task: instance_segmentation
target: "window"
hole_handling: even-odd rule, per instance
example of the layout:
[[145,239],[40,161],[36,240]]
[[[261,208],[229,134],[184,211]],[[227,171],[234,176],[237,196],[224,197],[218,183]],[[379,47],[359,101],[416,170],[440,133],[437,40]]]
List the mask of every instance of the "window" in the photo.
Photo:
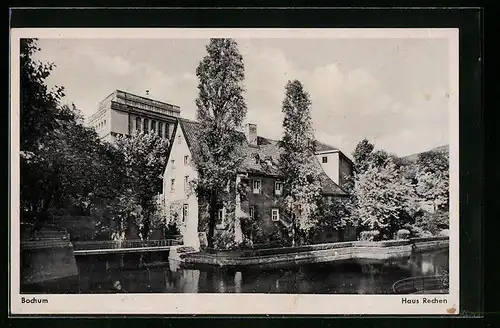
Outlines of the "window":
[[175,169],[175,160],[172,159],[171,162],[171,168],[174,169]]
[[328,159],[327,156],[323,156],[322,159],[322,163],[327,163]]
[[183,223],[184,222],[187,220],[188,216],[189,207],[188,204],[183,204],[182,219]]
[[188,163],[188,155],[184,156],[184,165],[187,165]]
[[253,180],[253,193],[256,194],[260,194],[261,190],[261,181],[259,180]]
[[174,192],[175,190],[175,179],[171,179],[171,189],[170,187],[171,192]]
[[152,132],[156,132],[156,122],[157,121],[153,120],[151,122],[151,130]]
[[144,133],[148,133],[149,131],[149,120],[145,118],[143,121],[143,127]]
[[168,138],[170,137],[170,125],[167,123],[165,123],[165,137]]
[[217,225],[220,225],[224,224],[225,218],[225,209],[223,206],[222,208],[218,210]]
[[139,131],[137,132],[141,131],[141,119],[142,118],[138,117],[136,119],[136,131]]
[[279,221],[279,209],[272,209],[272,221]]
[[282,182],[280,181],[276,181],[275,184],[275,194],[277,195],[281,195],[282,193]]
[[184,191],[186,192],[188,191],[189,183],[189,176],[185,176],[184,179]]
[[255,208],[254,206],[250,206],[249,209],[249,217],[253,219],[255,218]]
[[163,122],[158,122],[158,135],[161,137],[163,137]]

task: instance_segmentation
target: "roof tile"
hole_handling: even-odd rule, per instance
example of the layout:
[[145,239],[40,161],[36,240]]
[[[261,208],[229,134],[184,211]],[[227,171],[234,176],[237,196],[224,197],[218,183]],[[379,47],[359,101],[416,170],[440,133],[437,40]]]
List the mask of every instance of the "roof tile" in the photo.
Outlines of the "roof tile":
[[[253,146],[244,141],[240,150],[243,154],[243,160],[240,168],[242,172],[270,176],[280,176],[278,163],[282,150],[278,145],[278,141],[258,136],[257,139],[257,146]],[[322,168],[318,160],[316,158],[313,162],[322,180],[322,193],[329,195],[347,195],[345,191],[329,178]],[[200,129],[201,123],[189,120],[179,117],[178,121],[185,136],[188,147],[192,147],[197,142],[196,131]],[[338,150],[336,148],[317,142],[319,151],[330,150]]]

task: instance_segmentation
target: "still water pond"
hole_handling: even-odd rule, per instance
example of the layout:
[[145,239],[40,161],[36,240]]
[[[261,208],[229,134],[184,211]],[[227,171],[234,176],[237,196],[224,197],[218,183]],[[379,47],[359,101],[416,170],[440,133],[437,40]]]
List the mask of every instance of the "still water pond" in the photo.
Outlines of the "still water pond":
[[[442,274],[448,271],[449,256],[447,250],[438,252],[415,254],[410,258],[380,262],[354,261],[268,268],[249,268],[237,269],[206,267],[183,267],[175,262],[168,262],[165,254],[136,254],[76,257],[80,275],[72,279],[66,279],[48,284],[21,287],[21,292],[54,293],[117,293],[116,285],[122,292],[131,293],[288,293],[321,294],[384,294],[391,293],[393,283],[406,277]],[[143,267],[138,269],[138,264]]]

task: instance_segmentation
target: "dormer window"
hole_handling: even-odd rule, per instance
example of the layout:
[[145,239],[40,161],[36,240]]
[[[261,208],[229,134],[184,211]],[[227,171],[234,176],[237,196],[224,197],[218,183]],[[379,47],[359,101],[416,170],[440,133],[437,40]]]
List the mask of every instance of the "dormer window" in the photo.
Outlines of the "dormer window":
[[260,156],[257,154],[255,154],[254,157],[255,164],[260,164]]

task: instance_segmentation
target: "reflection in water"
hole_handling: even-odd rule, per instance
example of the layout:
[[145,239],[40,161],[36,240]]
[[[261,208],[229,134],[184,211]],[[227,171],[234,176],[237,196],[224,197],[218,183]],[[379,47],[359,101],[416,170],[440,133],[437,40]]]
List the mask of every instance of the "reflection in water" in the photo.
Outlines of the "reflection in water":
[[[155,258],[148,255],[128,254],[124,257],[108,256],[93,256],[77,258],[80,273],[77,281],[69,282],[60,281],[55,284],[46,284],[35,286],[23,286],[23,292],[56,293],[117,293],[117,280],[121,291],[131,293],[142,293],[146,292],[161,293],[306,293],[359,294],[377,294],[390,293],[394,281],[413,276],[444,274],[448,269],[448,250],[435,253],[418,254],[406,259],[387,261],[352,261],[269,268],[246,268],[186,267],[176,261],[168,261],[168,258]],[[165,265],[153,267],[152,263],[157,264],[161,262]],[[138,269],[140,262],[143,266]]]

